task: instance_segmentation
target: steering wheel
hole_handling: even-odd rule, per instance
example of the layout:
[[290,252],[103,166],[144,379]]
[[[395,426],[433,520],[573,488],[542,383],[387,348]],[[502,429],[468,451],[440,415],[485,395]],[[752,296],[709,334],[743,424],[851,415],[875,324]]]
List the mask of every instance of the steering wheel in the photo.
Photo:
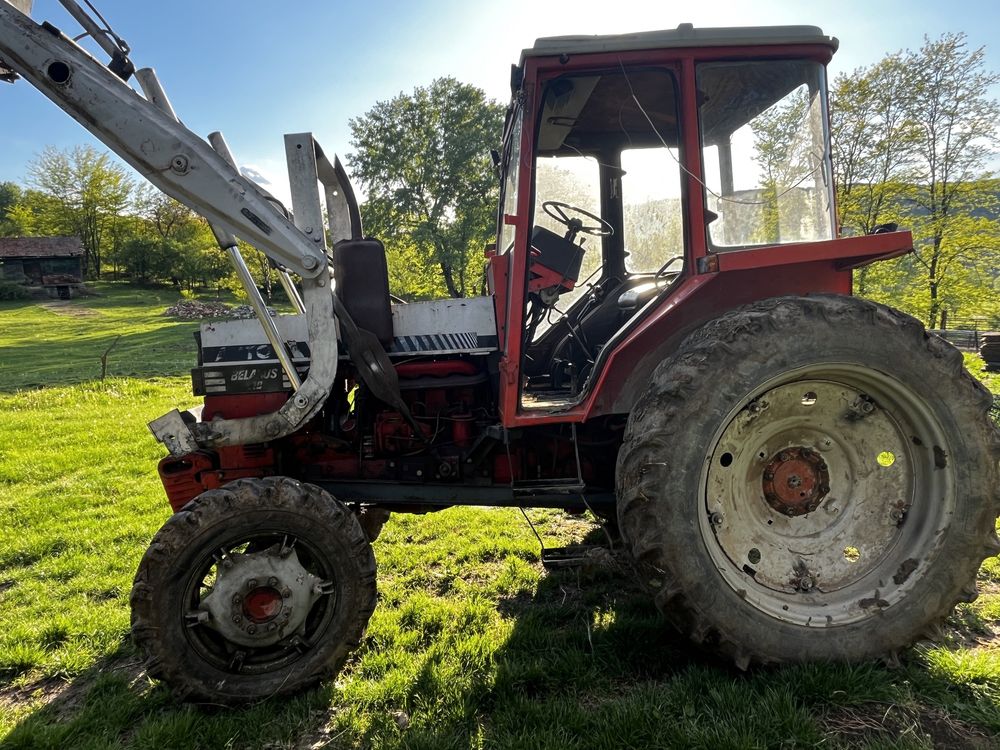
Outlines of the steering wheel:
[[[544,201],[541,206],[546,214],[567,227],[568,231],[567,239],[571,240],[579,233],[600,237],[611,236],[614,232],[613,226],[599,216],[572,205],[558,201]],[[596,222],[596,224],[586,225],[580,218],[572,216],[572,213],[579,214]]]

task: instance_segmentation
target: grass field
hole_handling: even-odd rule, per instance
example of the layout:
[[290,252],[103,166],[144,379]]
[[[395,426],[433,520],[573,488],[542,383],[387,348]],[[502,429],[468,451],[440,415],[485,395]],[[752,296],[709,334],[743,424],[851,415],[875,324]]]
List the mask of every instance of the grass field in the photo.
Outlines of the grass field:
[[[492,509],[455,509],[422,517],[394,516],[374,546],[379,565],[379,603],[364,642],[337,680],[291,700],[270,701],[244,711],[196,707],[175,703],[163,687],[146,679],[128,639],[128,594],[133,573],[148,541],[170,512],[154,471],[162,452],[144,424],[172,407],[192,404],[186,371],[193,363],[192,324],[160,317],[173,293],[104,287],[102,296],[60,305],[0,303],[0,746],[7,748],[485,748],[628,748],[999,747],[1000,736],[1000,563],[990,559],[980,574],[981,598],[957,611],[938,646],[917,646],[891,667],[879,663],[733,671],[672,633],[612,556],[582,571],[543,572],[537,542],[518,511]],[[530,513],[547,544],[603,538],[595,523],[554,512]],[[101,354],[119,334],[105,382],[97,381]]]

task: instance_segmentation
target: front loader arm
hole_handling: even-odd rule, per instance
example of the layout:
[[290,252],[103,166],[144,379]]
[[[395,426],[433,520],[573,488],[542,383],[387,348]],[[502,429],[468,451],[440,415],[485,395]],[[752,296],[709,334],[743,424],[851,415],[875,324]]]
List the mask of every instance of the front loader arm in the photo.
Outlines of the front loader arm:
[[[307,316],[311,362],[308,377],[279,411],[255,417],[188,424],[176,410],[150,424],[155,434],[175,455],[198,448],[263,442],[290,434],[318,412],[330,391],[337,368],[337,338],[329,269],[318,191],[314,203],[298,217],[305,232],[295,225],[251,182],[201,137],[187,129],[162,102],[145,98],[49,23],[37,24],[5,0],[0,0],[0,59],[4,66],[27,80],[162,191],[208,219],[219,237],[236,235],[263,251],[273,262],[298,274],[302,280],[302,298]],[[314,149],[311,137],[299,147]],[[260,319],[266,331],[273,321]]]

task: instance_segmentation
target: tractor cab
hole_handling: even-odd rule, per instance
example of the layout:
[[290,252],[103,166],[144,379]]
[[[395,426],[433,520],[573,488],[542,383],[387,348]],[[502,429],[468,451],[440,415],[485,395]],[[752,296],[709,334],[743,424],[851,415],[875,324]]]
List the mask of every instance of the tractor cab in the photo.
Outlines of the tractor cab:
[[714,255],[789,243],[811,243],[834,238],[834,216],[824,69],[838,43],[815,27],[696,30],[684,25],[675,30],[618,36],[548,38],[524,51],[512,79],[513,99],[507,114],[502,163],[504,173],[496,254],[492,261],[492,291],[504,299],[497,304],[498,326],[508,359],[518,361],[517,391],[508,393],[508,412],[527,416],[571,410],[602,382],[611,352],[694,277],[719,270]]

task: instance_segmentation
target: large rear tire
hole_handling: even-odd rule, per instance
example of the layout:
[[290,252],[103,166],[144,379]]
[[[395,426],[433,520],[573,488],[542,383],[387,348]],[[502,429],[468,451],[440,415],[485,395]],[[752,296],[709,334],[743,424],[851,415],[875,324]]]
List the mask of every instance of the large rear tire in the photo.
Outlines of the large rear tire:
[[754,662],[850,661],[893,654],[934,628],[958,602],[976,598],[975,577],[982,560],[1000,547],[993,527],[1000,503],[1000,436],[988,418],[991,396],[964,369],[960,353],[907,315],[854,297],[775,298],[732,311],[698,329],[656,370],[631,416],[616,470],[620,526],[640,572],[664,615],[689,636],[730,656],[742,668]]
[[293,693],[337,672],[361,639],[376,602],[375,562],[370,544],[355,514],[317,487],[286,478],[241,479],[220,489],[207,491],[169,519],[154,538],[138,569],[131,594],[133,639],[145,655],[149,676],[164,680],[181,699],[224,704],[242,704]]

